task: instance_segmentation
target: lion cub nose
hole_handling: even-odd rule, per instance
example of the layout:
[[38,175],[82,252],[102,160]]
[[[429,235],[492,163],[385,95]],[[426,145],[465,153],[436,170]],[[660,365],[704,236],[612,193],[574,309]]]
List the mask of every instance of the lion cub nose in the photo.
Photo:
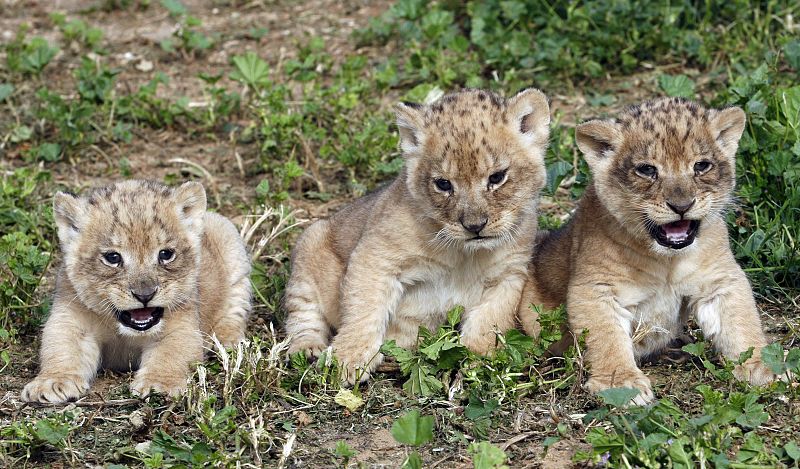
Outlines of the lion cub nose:
[[475,220],[467,220],[462,217],[460,221],[463,227],[468,231],[476,235],[478,235],[488,222],[488,217],[483,217],[479,219]]
[[682,201],[667,201],[666,203],[671,210],[678,214],[682,216],[695,204],[696,200],[695,198],[688,202]]
[[158,289],[158,286],[150,286],[146,287],[142,287],[137,289],[131,289],[131,294],[145,306],[155,295]]

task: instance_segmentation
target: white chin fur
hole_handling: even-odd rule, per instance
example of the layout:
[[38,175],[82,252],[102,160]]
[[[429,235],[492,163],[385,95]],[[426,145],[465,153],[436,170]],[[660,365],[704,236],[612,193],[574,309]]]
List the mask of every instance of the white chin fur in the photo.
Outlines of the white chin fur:
[[504,243],[501,237],[492,237],[494,238],[489,238],[477,240],[466,240],[462,241],[463,249],[469,252],[473,252],[481,250],[490,250],[495,249]]

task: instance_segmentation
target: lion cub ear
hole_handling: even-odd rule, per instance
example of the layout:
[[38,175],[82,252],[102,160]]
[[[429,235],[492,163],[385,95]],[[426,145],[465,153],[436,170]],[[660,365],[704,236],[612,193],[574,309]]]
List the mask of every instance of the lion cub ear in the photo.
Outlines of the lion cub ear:
[[709,124],[712,135],[719,147],[728,158],[735,159],[738,144],[744,129],[746,120],[746,116],[743,110],[738,107],[731,107],[720,110],[711,110],[709,117]]
[[591,120],[577,126],[575,133],[577,146],[584,155],[585,159],[593,172],[607,165],[610,161],[611,157],[621,144],[622,136],[618,128],[618,123],[607,120]]
[[550,110],[547,98],[539,89],[529,88],[521,91],[507,101],[506,114],[514,127],[522,136],[522,140],[526,146],[533,146],[542,147],[547,145],[549,137]]
[[396,120],[399,131],[400,143],[403,154],[413,154],[421,150],[424,138],[424,134],[422,130],[424,126],[423,106],[417,103],[403,102],[395,105]]
[[207,207],[206,193],[202,184],[195,182],[187,182],[175,189],[175,198],[181,219],[189,230],[200,232],[202,230],[203,220]]
[[69,192],[57,192],[54,197],[53,206],[54,216],[57,227],[59,240],[62,246],[65,251],[78,237],[88,217],[85,200],[74,194]]

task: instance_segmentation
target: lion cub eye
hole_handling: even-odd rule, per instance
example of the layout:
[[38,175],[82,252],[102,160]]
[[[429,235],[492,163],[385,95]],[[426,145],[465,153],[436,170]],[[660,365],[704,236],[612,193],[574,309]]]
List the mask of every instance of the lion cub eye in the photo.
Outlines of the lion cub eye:
[[652,165],[646,164],[641,164],[636,166],[636,173],[641,176],[647,178],[653,179],[657,179],[658,175],[658,171],[656,167]]
[[505,179],[507,170],[502,170],[494,173],[489,176],[488,181],[490,185],[498,185],[502,183]]
[[705,161],[700,161],[696,163],[695,162],[694,169],[696,175],[700,175],[706,172],[711,169],[712,165],[713,166],[711,162],[707,161],[703,160]]
[[448,192],[452,190],[452,185],[450,181],[446,179],[440,178],[434,181],[435,184],[437,189],[444,192]]
[[120,253],[114,251],[110,251],[102,254],[103,259],[104,263],[108,265],[114,267],[119,267],[122,263],[122,257]]
[[171,262],[175,258],[175,254],[174,250],[170,249],[161,249],[158,254],[158,260],[161,265]]

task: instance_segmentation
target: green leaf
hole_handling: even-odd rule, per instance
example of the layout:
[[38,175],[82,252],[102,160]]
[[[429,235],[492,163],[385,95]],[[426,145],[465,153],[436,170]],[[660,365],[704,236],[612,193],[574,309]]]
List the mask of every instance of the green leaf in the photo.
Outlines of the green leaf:
[[264,87],[269,84],[269,68],[266,62],[252,52],[248,52],[242,56],[235,56],[232,60],[236,69],[231,75],[232,79],[242,82],[254,89],[259,89]]
[[796,71],[800,72],[800,40],[796,39],[785,44],[783,50],[787,61],[792,68]]
[[775,374],[783,374],[786,370],[786,365],[784,361],[784,351],[782,346],[780,343],[776,342],[763,347],[761,353],[762,362],[769,367]]
[[795,87],[787,89],[781,92],[780,97],[780,103],[781,109],[787,121],[787,123],[791,128],[796,130],[800,129],[800,86],[795,86]]
[[186,14],[187,10],[185,6],[178,0],[161,0],[162,6],[169,11],[170,15],[175,16],[181,16]]
[[472,456],[473,462],[474,469],[504,469],[509,467],[505,464],[508,458],[503,450],[487,441],[483,441],[478,443],[473,443],[469,446],[468,451]]
[[694,84],[687,76],[680,74],[682,75],[661,75],[659,78],[659,84],[662,90],[669,96],[677,97],[694,98]]
[[395,421],[391,429],[391,433],[396,440],[401,443],[414,446],[419,446],[433,440],[433,432],[434,418],[431,416],[421,416],[417,409],[410,411]]
[[669,447],[668,451],[673,463],[673,467],[678,468],[684,468],[688,469],[694,467],[690,455],[685,451],[684,444],[687,437],[682,437],[672,443]]
[[339,440],[336,444],[335,450],[335,454],[339,457],[346,458],[350,458],[358,453],[350,447],[345,440]]
[[784,445],[784,449],[787,455],[795,461],[800,461],[800,448],[796,442],[790,441]]
[[349,389],[341,388],[337,394],[334,398],[334,402],[344,407],[353,412],[363,405],[364,401],[362,397],[358,395]]
[[2,83],[4,84],[0,84],[0,102],[3,101],[8,98],[12,94],[14,90],[14,86],[12,84],[8,83]]
[[42,160],[49,162],[53,162],[59,160],[61,153],[61,146],[56,143],[42,143],[37,149],[37,157]]
[[428,366],[417,364],[410,366],[410,376],[407,382],[403,386],[404,391],[410,396],[423,396],[427,397],[435,394],[444,387],[441,381],[432,375],[432,371]]
[[632,388],[623,388],[611,388],[598,392],[598,396],[608,405],[615,407],[624,407],[628,405],[632,399],[633,399],[639,394],[639,390]]
[[498,401],[495,399],[490,399],[483,401],[473,394],[470,394],[468,405],[465,408],[464,415],[471,420],[477,420],[477,419],[490,416],[491,414],[499,405]]
[[423,466],[422,460],[418,452],[414,451],[409,454],[406,459],[403,463],[401,467],[403,469],[422,469],[422,464]]
[[682,347],[682,351],[686,352],[693,356],[702,358],[706,355],[704,353],[705,347],[705,343],[701,341],[699,342],[691,343],[687,344]]
[[37,421],[34,427],[34,432],[37,438],[54,446],[57,446],[66,438],[70,431],[69,425],[65,423],[56,422],[49,419],[44,419]]
[[547,173],[546,192],[551,195],[555,194],[556,191],[563,180],[572,170],[574,166],[570,163],[565,161],[557,161],[557,162],[547,165]]

